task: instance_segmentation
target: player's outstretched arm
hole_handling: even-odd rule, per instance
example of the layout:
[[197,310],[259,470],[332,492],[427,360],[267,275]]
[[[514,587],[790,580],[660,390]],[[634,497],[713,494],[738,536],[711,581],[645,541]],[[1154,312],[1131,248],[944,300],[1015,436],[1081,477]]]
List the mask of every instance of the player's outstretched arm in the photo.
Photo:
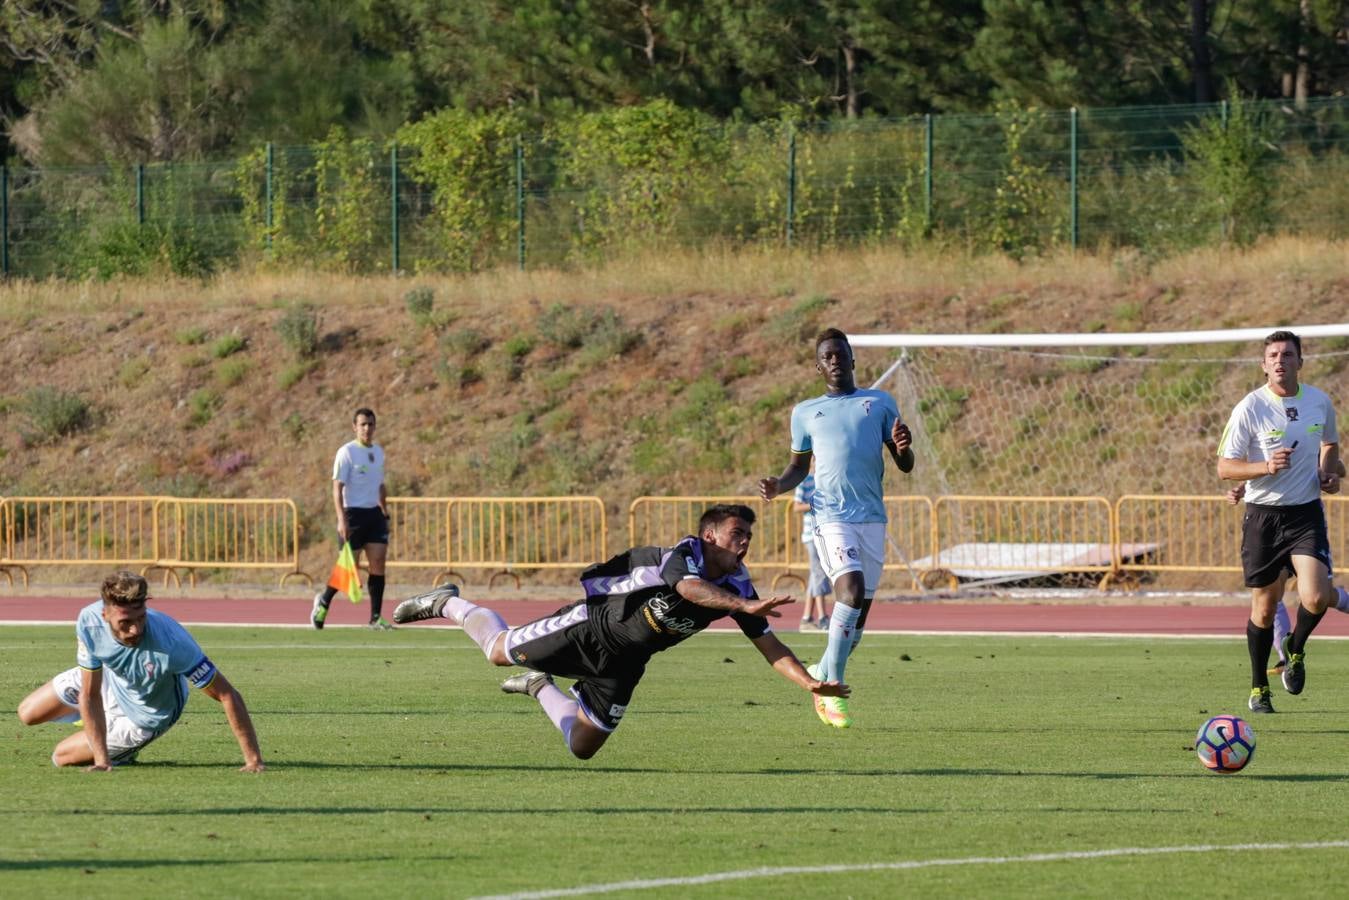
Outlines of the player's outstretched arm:
[[786,493],[795,489],[809,472],[811,456],[811,452],[801,453],[793,452],[789,464],[779,476],[775,477],[771,476],[760,479],[758,484],[760,497],[767,502],[782,494]]
[[701,578],[685,578],[676,583],[675,590],[683,599],[700,606],[732,613],[741,613],[769,617],[780,617],[776,607],[795,602],[793,598],[786,596],[747,599]]
[[772,667],[785,678],[806,690],[822,696],[846,697],[850,695],[850,686],[837,682],[823,682],[813,678],[790,649],[774,634],[770,632],[752,640],[752,642]]
[[79,705],[84,734],[93,756],[92,764],[85,771],[113,771],[107,748],[106,721],[102,697],[102,686],[103,670],[99,669],[81,669],[81,691]]
[[255,730],[243,698],[222,673],[218,672],[209,684],[202,688],[203,692],[222,704],[229,724],[240,746],[245,762],[240,771],[249,772],[262,772],[265,768],[260,752]]

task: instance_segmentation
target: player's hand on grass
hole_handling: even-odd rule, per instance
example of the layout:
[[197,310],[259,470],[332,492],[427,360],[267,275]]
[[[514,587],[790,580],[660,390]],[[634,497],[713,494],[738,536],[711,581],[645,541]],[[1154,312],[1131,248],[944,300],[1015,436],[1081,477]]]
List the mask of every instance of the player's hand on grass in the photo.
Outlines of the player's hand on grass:
[[247,763],[239,769],[240,772],[251,773],[258,773],[263,772],[266,768],[265,764],[260,761],[252,763]]
[[813,681],[810,689],[813,694],[824,696],[830,696],[846,698],[850,696],[851,690],[850,686],[844,683],[833,681],[822,682],[818,681]]
[[780,480],[776,477],[771,476],[760,479],[759,484],[759,494],[762,499],[767,502],[773,500],[779,493],[778,486]]
[[741,608],[746,614],[769,617],[780,617],[780,613],[776,611],[777,607],[793,603],[795,599],[790,596],[775,596],[770,598],[762,598],[746,602]]
[[95,763],[86,767],[84,771],[87,772],[112,772],[115,768],[110,764],[101,764]]

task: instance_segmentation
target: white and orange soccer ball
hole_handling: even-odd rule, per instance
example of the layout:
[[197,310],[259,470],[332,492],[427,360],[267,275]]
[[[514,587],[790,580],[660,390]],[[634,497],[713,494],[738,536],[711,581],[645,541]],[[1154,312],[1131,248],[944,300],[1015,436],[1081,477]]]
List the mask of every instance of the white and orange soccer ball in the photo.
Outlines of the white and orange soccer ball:
[[1256,741],[1254,731],[1247,722],[1237,716],[1220,715],[1210,718],[1199,730],[1194,747],[1200,761],[1208,770],[1219,773],[1229,774],[1241,771],[1250,761],[1255,751]]

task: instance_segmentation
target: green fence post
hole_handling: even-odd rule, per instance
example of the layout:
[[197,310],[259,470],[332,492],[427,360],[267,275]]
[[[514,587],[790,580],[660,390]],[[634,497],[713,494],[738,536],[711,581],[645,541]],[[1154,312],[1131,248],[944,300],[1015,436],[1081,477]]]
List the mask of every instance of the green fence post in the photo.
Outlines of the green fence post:
[[524,165],[523,146],[521,138],[517,137],[515,144],[515,171],[518,269],[523,272],[526,268],[526,244],[525,217],[526,213],[524,187]]
[[391,146],[390,157],[391,201],[391,271],[396,277],[400,270],[400,237],[398,148],[396,143]]
[[138,226],[143,226],[145,222],[144,181],[145,168],[143,163],[137,165],[135,179],[137,222]]
[[794,237],[794,225],[796,198],[796,134],[794,126],[789,126],[788,167],[786,217],[786,243],[788,247],[792,246]]
[[266,249],[270,252],[272,247],[273,211],[273,174],[274,152],[272,142],[267,142],[266,146],[265,169],[265,222],[266,226],[265,241]]
[[8,276],[10,272],[8,224],[9,224],[9,175],[7,166],[0,166],[0,275]]
[[934,123],[932,114],[925,114],[924,156],[924,189],[925,211],[925,233],[931,235],[933,228],[933,158],[934,136]]
[[1070,111],[1070,241],[1071,249],[1077,251],[1079,240],[1079,207],[1078,184],[1078,109],[1074,106]]

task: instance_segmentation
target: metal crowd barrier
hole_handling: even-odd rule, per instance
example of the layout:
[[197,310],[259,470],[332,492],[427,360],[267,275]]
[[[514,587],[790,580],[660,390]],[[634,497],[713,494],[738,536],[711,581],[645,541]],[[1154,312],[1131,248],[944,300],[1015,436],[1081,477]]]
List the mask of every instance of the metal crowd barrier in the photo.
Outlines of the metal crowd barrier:
[[154,506],[161,498],[150,496],[96,496],[32,497],[6,497],[0,504],[0,568],[13,584],[12,570],[20,572],[25,586],[29,583],[29,568],[39,566],[91,566],[139,568],[143,574],[158,566]]
[[598,497],[565,496],[561,497],[475,497],[451,498],[446,505],[448,543],[447,575],[462,580],[461,569],[489,569],[488,587],[500,576],[511,577],[519,587],[520,570],[574,569],[578,571],[608,556],[608,531],[603,501]]
[[312,586],[313,578],[299,569],[299,538],[298,515],[294,502],[288,499],[198,499],[160,498],[154,502],[155,531],[158,551],[153,565],[175,572],[186,568],[191,584],[196,585],[196,569],[282,569],[278,582],[283,585],[291,578],[300,578]]
[[388,497],[386,505],[390,521],[390,531],[387,568],[424,568],[436,570],[433,586],[450,577],[449,560],[452,551],[449,534],[449,498]]

